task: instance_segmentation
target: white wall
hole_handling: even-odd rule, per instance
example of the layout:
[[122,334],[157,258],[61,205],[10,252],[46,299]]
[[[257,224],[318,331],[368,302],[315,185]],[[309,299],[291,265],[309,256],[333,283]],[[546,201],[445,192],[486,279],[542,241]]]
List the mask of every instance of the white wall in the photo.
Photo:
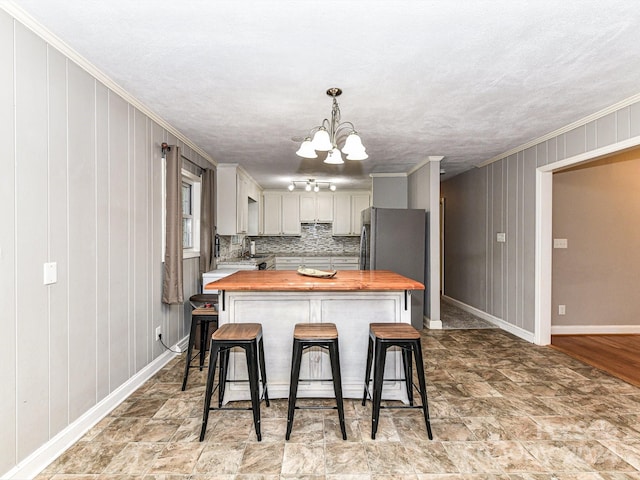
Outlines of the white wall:
[[[184,155],[202,164],[209,164],[178,132],[158,122],[110,88],[0,8],[0,132],[3,152],[0,158],[0,312],[3,346],[0,351],[0,382],[4,391],[0,398],[0,473],[9,471],[134,376],[164,351],[154,337],[155,327],[161,324],[167,344],[175,344],[188,333],[183,305],[167,307],[160,302],[162,279],[162,204],[160,144],[164,141],[184,147]],[[198,290],[198,259],[185,261],[185,297]],[[43,286],[43,263],[57,262],[57,283]]]

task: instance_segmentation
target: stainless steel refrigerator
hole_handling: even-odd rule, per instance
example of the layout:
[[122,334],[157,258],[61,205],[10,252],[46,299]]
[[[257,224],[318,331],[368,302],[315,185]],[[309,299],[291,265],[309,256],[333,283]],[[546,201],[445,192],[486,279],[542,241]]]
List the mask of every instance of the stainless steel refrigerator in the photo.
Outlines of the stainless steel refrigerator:
[[[418,209],[395,209],[371,207],[362,211],[362,229],[360,241],[360,269],[369,270],[390,270],[424,284],[425,273],[426,227],[426,214],[424,210]],[[420,331],[423,327],[424,291],[414,291],[411,296],[412,312],[412,325]]]

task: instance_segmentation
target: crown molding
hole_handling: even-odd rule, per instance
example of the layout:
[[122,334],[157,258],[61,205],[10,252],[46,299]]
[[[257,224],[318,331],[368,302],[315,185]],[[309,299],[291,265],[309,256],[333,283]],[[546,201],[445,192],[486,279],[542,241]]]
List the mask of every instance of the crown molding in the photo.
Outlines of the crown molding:
[[583,126],[591,122],[629,106],[640,101],[640,93],[639,93],[610,106],[547,134],[505,152],[476,165],[476,168],[481,168],[490,164],[508,157],[514,154],[532,147],[559,136],[581,126]]

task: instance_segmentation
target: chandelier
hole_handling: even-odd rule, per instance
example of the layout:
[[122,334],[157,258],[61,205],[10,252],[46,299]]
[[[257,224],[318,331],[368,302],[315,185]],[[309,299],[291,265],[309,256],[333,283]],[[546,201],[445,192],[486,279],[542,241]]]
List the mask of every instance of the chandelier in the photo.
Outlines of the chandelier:
[[312,191],[317,192],[323,187],[327,188],[332,191],[336,191],[336,185],[330,182],[318,181],[314,179],[309,179],[306,181],[291,181],[288,187],[289,191],[292,191],[296,188],[297,184],[303,184],[304,189],[308,192]]
[[[320,126],[316,126],[309,131],[309,135],[304,140],[296,153],[300,157],[312,159],[318,157],[317,152],[328,152],[327,156],[323,163],[332,164],[343,164],[342,152],[346,155],[346,160],[365,160],[368,156],[359,136],[351,122],[341,122],[340,108],[336,99],[343,91],[339,88],[334,87],[327,90],[326,95],[333,97],[333,102],[331,114],[331,121],[325,118]],[[346,139],[342,148],[338,149],[338,140],[341,141],[346,134]]]

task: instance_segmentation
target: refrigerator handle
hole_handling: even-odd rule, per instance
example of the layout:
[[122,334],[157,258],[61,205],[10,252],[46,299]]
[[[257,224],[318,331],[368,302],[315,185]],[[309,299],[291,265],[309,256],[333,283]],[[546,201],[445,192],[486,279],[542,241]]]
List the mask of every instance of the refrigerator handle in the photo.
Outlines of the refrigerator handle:
[[365,269],[366,265],[366,257],[367,253],[366,251],[367,241],[367,237],[366,228],[367,227],[363,226],[361,232],[360,245],[359,268],[361,270]]

